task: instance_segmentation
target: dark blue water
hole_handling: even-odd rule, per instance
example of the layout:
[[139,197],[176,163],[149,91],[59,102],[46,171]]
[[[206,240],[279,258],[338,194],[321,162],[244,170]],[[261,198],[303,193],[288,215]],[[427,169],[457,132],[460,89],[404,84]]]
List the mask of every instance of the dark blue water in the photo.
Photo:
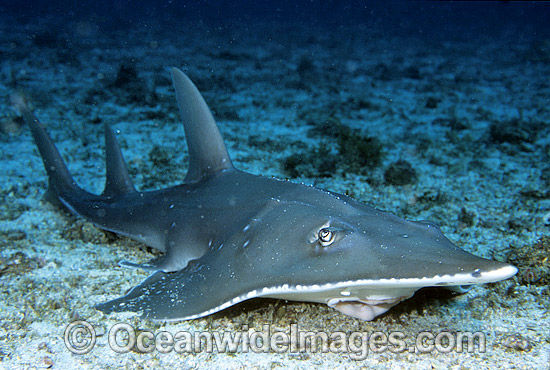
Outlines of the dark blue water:
[[148,27],[157,22],[206,22],[214,26],[244,26],[258,22],[275,21],[304,25],[319,24],[342,28],[360,24],[383,27],[389,34],[420,34],[428,39],[461,38],[472,37],[480,33],[487,35],[518,34],[524,37],[543,37],[549,34],[550,4],[543,2],[522,2],[499,1],[488,2],[416,1],[262,1],[249,0],[241,1],[119,1],[100,0],[96,1],[62,1],[38,0],[32,1],[4,0],[0,6],[0,12],[23,22],[38,22],[53,18],[61,25],[69,22],[93,20],[102,25],[105,31],[125,26],[138,27]]

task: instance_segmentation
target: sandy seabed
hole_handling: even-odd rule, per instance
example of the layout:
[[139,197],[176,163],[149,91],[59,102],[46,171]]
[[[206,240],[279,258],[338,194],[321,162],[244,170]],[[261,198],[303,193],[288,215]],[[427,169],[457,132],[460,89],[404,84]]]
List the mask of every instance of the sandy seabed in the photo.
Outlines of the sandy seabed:
[[[522,251],[549,247],[538,240],[550,234],[550,102],[550,57],[539,46],[549,40],[525,40],[510,36],[429,42],[418,38],[388,35],[379,30],[352,26],[331,32],[272,23],[242,27],[177,26],[168,34],[155,27],[115,31],[106,35],[93,23],[23,25],[9,19],[0,20],[1,167],[0,176],[0,368],[15,369],[121,368],[304,369],[396,368],[475,369],[548,369],[550,358],[548,260],[540,257],[513,259]],[[131,313],[104,315],[92,306],[123,294],[148,275],[117,266],[120,260],[143,262],[153,257],[152,251],[136,242],[107,233],[42,201],[48,180],[30,134],[10,104],[11,93],[25,93],[56,142],[79,186],[99,194],[103,185],[103,122],[115,128],[132,176],[140,191],[176,185],[185,177],[187,154],[169,75],[171,65],[187,70],[212,108],[236,167],[249,172],[299,181],[352,196],[368,204],[406,218],[435,220],[454,243],[478,256],[519,263],[517,278],[476,287],[461,296],[434,289],[423,290],[372,322],[360,322],[323,305],[257,299],[201,319],[178,323],[151,322]],[[383,145],[379,164],[358,170],[339,161],[333,126],[350,126],[356,134],[376,138]],[[64,335],[67,325],[80,320],[89,323],[96,334],[95,346],[85,355],[69,352]],[[397,160],[406,160],[417,174],[394,186],[384,174]],[[309,331],[328,344],[303,348],[295,341]],[[124,331],[134,333],[144,348],[126,348]],[[471,350],[451,345],[461,336],[476,338]],[[209,346],[232,334],[238,348]],[[287,158],[297,153],[312,161],[295,166]],[[115,346],[109,342],[109,334],[116,323],[121,331]],[[156,347],[140,339],[154,337]],[[253,338],[269,338],[269,347]],[[204,346],[194,346],[197,335]],[[323,168],[331,160],[330,174]]]

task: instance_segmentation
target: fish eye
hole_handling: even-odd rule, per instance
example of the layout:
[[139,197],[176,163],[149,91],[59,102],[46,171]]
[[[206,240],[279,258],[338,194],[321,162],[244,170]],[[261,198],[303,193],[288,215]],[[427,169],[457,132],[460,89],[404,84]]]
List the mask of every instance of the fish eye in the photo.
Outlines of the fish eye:
[[336,234],[335,231],[331,230],[327,228],[323,228],[319,230],[318,235],[318,240],[321,245],[321,246],[326,247],[330,245],[334,242]]

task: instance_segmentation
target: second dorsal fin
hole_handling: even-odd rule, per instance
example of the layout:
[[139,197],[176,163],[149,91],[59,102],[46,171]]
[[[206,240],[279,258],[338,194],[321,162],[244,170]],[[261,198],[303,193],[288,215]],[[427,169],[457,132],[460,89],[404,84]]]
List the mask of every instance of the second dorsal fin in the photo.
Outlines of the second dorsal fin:
[[135,192],[135,189],[128,174],[125,162],[121,152],[120,147],[113,131],[109,125],[105,123],[105,139],[106,155],[105,159],[106,163],[106,181],[105,188],[102,195],[112,197],[117,195]]

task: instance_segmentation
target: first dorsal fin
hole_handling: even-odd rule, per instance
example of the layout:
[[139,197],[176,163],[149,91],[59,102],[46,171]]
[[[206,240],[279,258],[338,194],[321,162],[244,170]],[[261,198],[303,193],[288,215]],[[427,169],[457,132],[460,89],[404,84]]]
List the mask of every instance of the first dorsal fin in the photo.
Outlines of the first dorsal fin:
[[212,115],[206,103],[198,90],[191,80],[180,70],[176,68],[172,68],[171,73],[176,93],[177,101],[184,127],[189,153],[189,167],[185,181],[186,183],[197,182],[214,174],[224,170],[234,168],[220,133]]
[[105,129],[106,167],[106,181],[105,188],[102,195],[109,197],[134,192],[136,192],[128,173],[124,159],[121,152],[119,144],[113,131],[109,125],[105,123]]

